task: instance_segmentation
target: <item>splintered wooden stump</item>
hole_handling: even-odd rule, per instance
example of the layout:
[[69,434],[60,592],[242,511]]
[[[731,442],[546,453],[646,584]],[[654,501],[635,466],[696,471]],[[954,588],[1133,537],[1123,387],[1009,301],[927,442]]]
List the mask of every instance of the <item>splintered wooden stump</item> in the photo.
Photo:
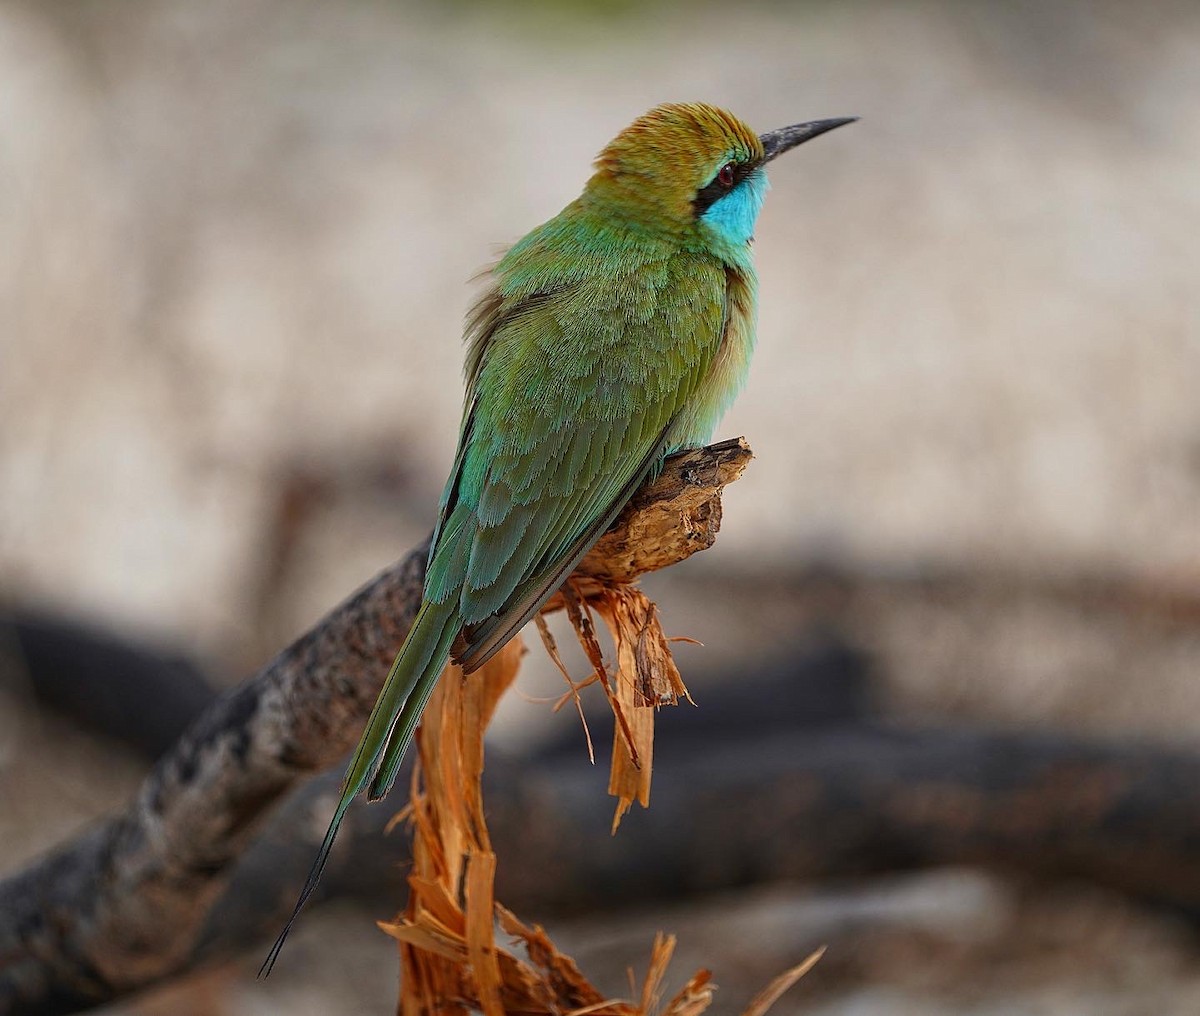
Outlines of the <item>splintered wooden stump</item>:
[[[494,899],[494,879],[498,863],[487,832],[481,786],[485,730],[503,693],[515,681],[524,649],[518,637],[477,673],[465,678],[459,668],[450,666],[429,703],[418,736],[419,765],[414,772],[409,815],[414,834],[409,903],[399,919],[379,926],[401,944],[401,1012],[406,1016],[460,1016],[472,1008],[493,1016],[514,1012],[554,1014],[580,1010],[600,1016],[696,1016],[710,1006],[714,986],[708,971],[698,971],[670,1001],[661,1001],[661,985],[676,942],[672,936],[657,935],[638,999],[610,1000],[587,980],[570,957],[559,952],[542,928],[527,926]],[[584,682],[573,682],[541,617],[537,623],[547,650],[562,672],[582,717],[581,689],[594,681],[601,684],[616,718],[610,792],[619,799],[614,827],[635,798],[648,807],[655,710],[687,695],[652,602],[631,583],[639,575],[679,561],[713,544],[721,520],[720,489],[740,475],[751,455],[741,439],[680,455],[639,494],[545,609],[565,608],[594,672]],[[770,984],[747,1008],[747,1016],[758,1016],[813,965],[818,953]],[[615,644],[615,665],[606,664],[592,624],[592,612],[603,618]],[[494,938],[497,923],[521,950],[501,948]]]

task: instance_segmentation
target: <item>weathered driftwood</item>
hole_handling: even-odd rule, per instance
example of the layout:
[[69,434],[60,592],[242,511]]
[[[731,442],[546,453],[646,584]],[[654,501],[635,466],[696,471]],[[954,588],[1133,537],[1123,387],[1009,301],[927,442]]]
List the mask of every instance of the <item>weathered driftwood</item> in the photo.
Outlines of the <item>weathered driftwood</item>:
[[[129,808],[0,885],[0,1013],[66,1013],[98,1005],[170,977],[189,965],[207,916],[270,807],[303,778],[335,764],[353,745],[420,601],[427,546],[418,547],[361,589],[244,684],[212,705],[153,769]],[[589,555],[584,575],[619,574],[624,578],[671,564],[712,543],[720,520],[719,490],[738,476],[752,456],[744,442],[735,440],[676,456],[615,524],[608,544],[621,559],[608,566],[603,551]],[[635,540],[646,540],[648,552],[632,549]]]

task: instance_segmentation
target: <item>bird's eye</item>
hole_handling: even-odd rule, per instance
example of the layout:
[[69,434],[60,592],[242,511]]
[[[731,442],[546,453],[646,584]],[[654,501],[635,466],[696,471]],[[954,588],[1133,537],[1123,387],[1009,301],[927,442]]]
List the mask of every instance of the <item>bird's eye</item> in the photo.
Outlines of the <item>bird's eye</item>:
[[726,163],[719,171],[717,175],[717,180],[721,186],[728,188],[732,187],[735,179],[735,168],[733,163]]

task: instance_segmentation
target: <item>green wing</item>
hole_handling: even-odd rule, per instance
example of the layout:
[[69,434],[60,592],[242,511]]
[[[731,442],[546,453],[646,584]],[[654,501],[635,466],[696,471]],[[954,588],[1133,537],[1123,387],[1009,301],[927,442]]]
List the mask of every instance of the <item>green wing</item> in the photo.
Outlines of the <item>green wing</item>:
[[426,598],[435,604],[455,600],[465,633],[455,655],[468,671],[478,667],[536,612],[613,520],[645,476],[662,462],[675,419],[696,393],[721,342],[725,319],[725,273],[720,266],[699,256],[676,255],[669,261],[644,266],[602,284],[585,282],[504,305],[492,297],[489,328],[472,349],[469,394],[454,474],[448,484],[426,581]]

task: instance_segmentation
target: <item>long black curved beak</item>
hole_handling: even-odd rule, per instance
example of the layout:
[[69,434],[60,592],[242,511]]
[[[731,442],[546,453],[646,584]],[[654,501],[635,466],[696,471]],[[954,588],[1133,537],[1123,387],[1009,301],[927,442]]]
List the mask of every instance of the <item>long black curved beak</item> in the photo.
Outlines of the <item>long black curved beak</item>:
[[793,148],[822,134],[847,124],[857,121],[859,117],[842,117],[807,122],[784,127],[761,135],[760,140],[764,149],[764,163]]

